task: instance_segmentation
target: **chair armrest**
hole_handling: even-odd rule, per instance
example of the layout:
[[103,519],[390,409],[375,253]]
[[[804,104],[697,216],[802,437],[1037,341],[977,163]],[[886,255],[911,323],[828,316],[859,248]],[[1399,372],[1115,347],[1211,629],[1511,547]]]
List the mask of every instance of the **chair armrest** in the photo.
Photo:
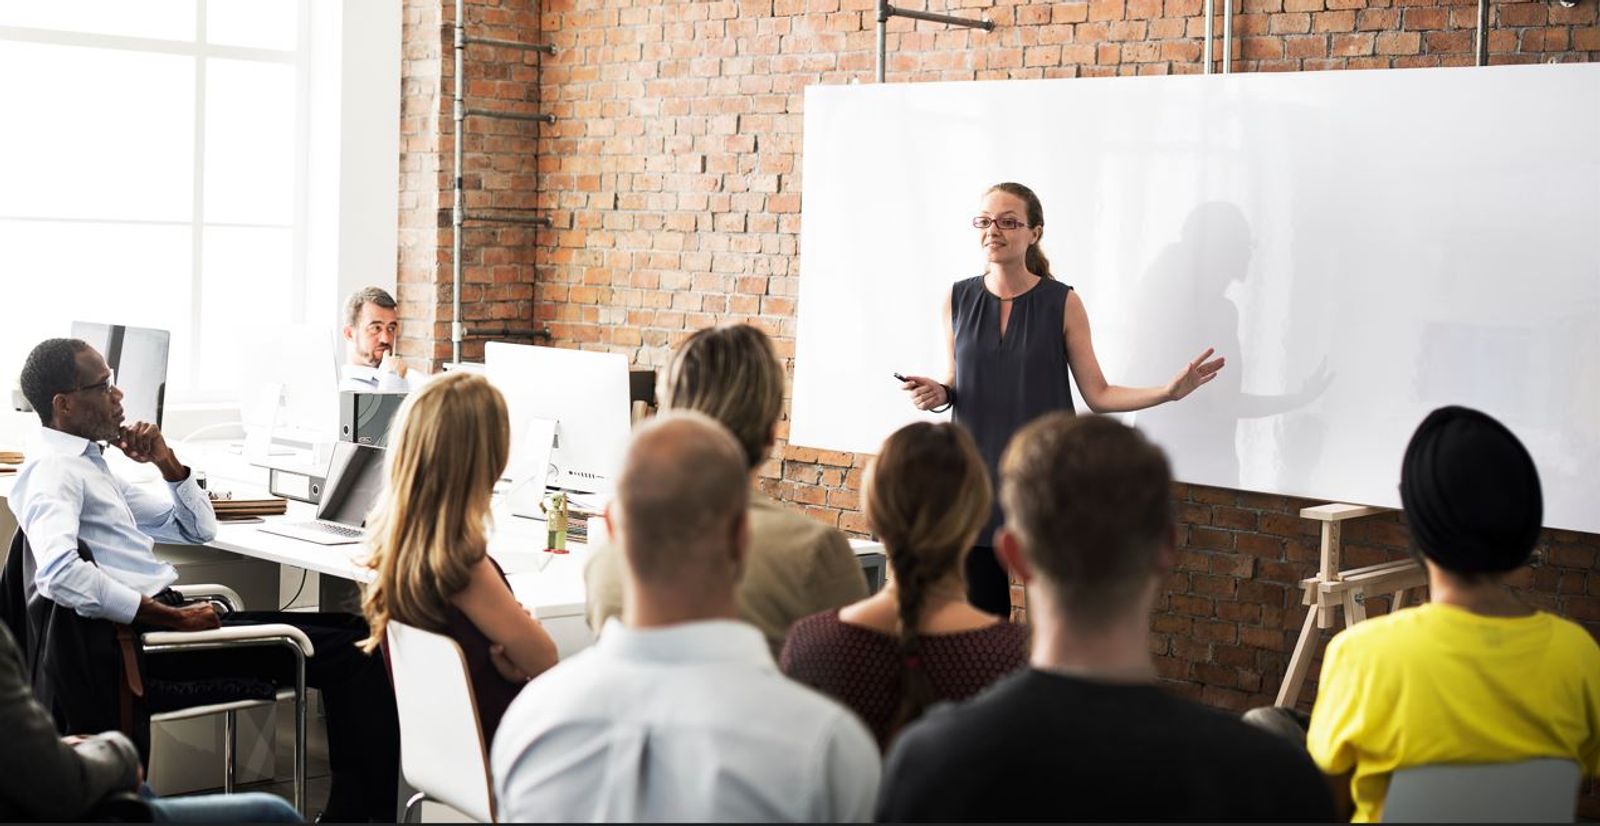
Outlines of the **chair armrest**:
[[245,610],[242,598],[235,590],[220,584],[186,584],[178,586],[178,590],[187,598],[192,599],[216,600],[224,603],[230,612]]
[[152,810],[147,802],[135,792],[121,791],[108,794],[79,816],[82,821],[105,822],[152,822],[153,818]]
[[202,631],[181,632],[173,631],[147,632],[142,635],[143,646],[182,647],[192,645],[204,645],[211,647],[217,644],[236,643],[260,640],[286,640],[294,644],[306,658],[314,655],[314,648],[311,641],[303,631],[291,625],[278,623],[254,625],[237,625]]

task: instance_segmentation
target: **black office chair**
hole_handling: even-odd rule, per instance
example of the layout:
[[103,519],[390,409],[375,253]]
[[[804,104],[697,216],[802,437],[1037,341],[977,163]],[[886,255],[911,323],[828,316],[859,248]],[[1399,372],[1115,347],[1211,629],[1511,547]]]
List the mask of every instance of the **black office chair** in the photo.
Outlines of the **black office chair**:
[[630,369],[629,374],[630,406],[630,418],[633,424],[654,413],[658,406],[656,388],[657,372],[653,369]]
[[[20,527],[14,536],[0,578],[0,618],[7,623],[22,650],[36,698],[54,717],[58,731],[70,734],[120,730],[134,742],[146,766],[150,756],[150,724],[224,713],[224,792],[233,792],[236,773],[236,712],[293,699],[295,703],[294,806],[305,812],[307,699],[304,661],[315,652],[304,631],[285,624],[235,626],[195,632],[142,631],[106,620],[85,618],[36,592],[33,554]],[[296,668],[295,686],[279,689],[261,680],[227,677],[164,684],[146,681],[146,656],[254,646],[285,648],[293,655]],[[185,585],[185,596],[217,604],[220,612],[229,613],[243,608],[237,593],[221,585]],[[94,564],[91,550],[80,540],[79,558]],[[86,675],[109,675],[112,679],[86,679]]]

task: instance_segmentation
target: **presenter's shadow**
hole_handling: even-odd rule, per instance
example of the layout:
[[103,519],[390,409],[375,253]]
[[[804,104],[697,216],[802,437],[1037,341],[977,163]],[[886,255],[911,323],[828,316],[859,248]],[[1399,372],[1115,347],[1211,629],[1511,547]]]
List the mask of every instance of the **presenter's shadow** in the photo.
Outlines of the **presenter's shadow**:
[[[1259,340],[1249,352],[1242,347],[1239,306],[1252,288],[1253,229],[1234,203],[1215,201],[1199,205],[1186,217],[1178,240],[1165,246],[1145,272],[1134,307],[1139,316],[1136,327],[1152,331],[1140,337],[1127,374],[1131,383],[1165,384],[1188,361],[1210,346],[1228,361],[1218,377],[1181,401],[1138,412],[1134,422],[1173,456],[1177,478],[1232,488],[1243,488],[1241,466],[1254,451],[1266,457],[1278,482],[1291,482],[1320,455],[1324,425],[1318,417],[1303,416],[1276,423],[1269,445],[1261,443],[1259,430],[1241,427],[1244,420],[1276,416],[1305,406],[1322,394],[1334,380],[1325,360],[1302,376],[1285,375],[1285,384],[1297,389],[1281,394],[1245,393],[1242,384],[1249,359],[1262,357]],[[1291,366],[1294,360],[1284,355],[1272,362]],[[1288,330],[1295,322],[1290,311]]]

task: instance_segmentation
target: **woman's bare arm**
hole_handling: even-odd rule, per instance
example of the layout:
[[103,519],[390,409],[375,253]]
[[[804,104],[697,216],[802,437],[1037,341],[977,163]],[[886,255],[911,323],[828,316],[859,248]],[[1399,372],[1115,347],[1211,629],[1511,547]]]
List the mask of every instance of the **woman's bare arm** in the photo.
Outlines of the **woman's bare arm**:
[[[451,600],[483,634],[498,648],[503,649],[503,658],[527,679],[533,678],[553,666],[559,660],[556,645],[544,628],[515,597],[487,556],[474,566],[468,585]],[[500,664],[503,677],[512,678]]]
[[1225,362],[1221,357],[1206,361],[1215,351],[1208,349],[1182,369],[1165,387],[1130,387],[1111,384],[1104,375],[1094,350],[1091,329],[1087,312],[1077,290],[1068,293],[1064,315],[1064,328],[1069,364],[1083,398],[1094,413],[1110,413],[1135,411],[1182,398],[1214,378]]

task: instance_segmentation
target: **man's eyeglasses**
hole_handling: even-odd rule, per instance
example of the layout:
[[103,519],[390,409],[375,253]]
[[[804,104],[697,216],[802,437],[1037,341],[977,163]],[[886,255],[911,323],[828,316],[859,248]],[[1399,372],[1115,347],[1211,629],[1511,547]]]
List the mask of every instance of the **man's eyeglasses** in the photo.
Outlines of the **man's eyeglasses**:
[[107,392],[115,385],[115,373],[113,369],[104,380],[95,383],[74,388],[71,392],[75,393],[88,391]]
[[1008,216],[992,219],[986,216],[980,216],[972,219],[971,225],[976,229],[987,230],[992,225],[1008,231],[1028,227],[1025,222],[1016,218]]

